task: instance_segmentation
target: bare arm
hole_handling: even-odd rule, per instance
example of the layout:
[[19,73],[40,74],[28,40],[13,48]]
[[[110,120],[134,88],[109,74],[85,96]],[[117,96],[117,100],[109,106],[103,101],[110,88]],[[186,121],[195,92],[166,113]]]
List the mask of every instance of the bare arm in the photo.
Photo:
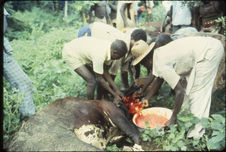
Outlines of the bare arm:
[[154,95],[155,95],[162,85],[164,81],[163,79],[159,78],[155,78],[153,82],[152,81],[152,86],[151,91],[143,98],[148,100]]
[[152,73],[149,73],[149,75],[147,81],[146,81],[144,86],[142,87],[141,92],[144,92],[150,84],[151,84],[155,77]]
[[108,24],[110,24],[110,17],[107,10],[107,5],[105,5],[105,15],[107,23]]
[[104,77],[107,81],[112,87],[116,94],[118,94],[122,96],[123,96],[123,93],[118,89],[111,76],[107,70],[104,70],[104,74],[103,75]]
[[177,115],[179,112],[181,108],[185,94],[185,88],[183,88],[187,86],[185,84],[183,87],[183,83],[182,81],[184,80],[180,79],[180,81],[179,81],[174,89],[175,93],[175,97],[174,110],[172,115],[170,119],[166,124],[166,126],[170,126],[170,125],[175,123],[177,119]]
[[109,87],[109,86],[105,80],[103,76],[104,75],[97,74],[96,72],[97,79],[98,81],[104,89],[105,89],[115,97],[116,96],[118,95]]
[[123,72],[122,70],[121,75],[122,81],[125,89],[128,89],[129,88],[128,79],[128,72]]
[[135,67],[136,72],[135,75],[135,79],[137,79],[140,75],[140,64],[137,64]]

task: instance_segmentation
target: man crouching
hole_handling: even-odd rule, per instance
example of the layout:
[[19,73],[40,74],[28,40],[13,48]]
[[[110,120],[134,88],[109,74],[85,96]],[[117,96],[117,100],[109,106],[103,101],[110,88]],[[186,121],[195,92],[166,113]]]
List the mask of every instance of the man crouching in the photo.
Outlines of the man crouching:
[[[123,93],[118,89],[111,77],[108,70],[113,60],[117,60],[121,58],[125,55],[127,51],[127,47],[124,41],[120,40],[116,40],[112,42],[99,39],[92,37],[80,37],[82,38],[77,38],[68,43],[65,44],[63,50],[62,54],[63,58],[73,70],[81,76],[87,83],[87,98],[90,100],[94,99],[94,92],[98,81],[103,88],[107,90],[111,94],[112,94],[116,103],[121,100],[121,97],[123,97]],[[106,84],[109,82],[110,86]]]

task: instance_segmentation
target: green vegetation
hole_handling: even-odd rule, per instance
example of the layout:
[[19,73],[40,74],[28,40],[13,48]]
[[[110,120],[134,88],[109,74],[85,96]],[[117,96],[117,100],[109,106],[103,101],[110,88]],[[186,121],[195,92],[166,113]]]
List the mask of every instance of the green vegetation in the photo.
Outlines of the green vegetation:
[[[184,111],[179,114],[177,124],[173,125],[171,125],[169,130],[164,130],[164,128],[157,127],[156,129],[147,129],[142,132],[142,137],[143,141],[149,142],[153,144],[146,147],[153,150],[156,150],[151,146],[154,144],[157,145],[157,148],[165,151],[191,151],[214,150],[223,150],[225,147],[225,118],[221,115],[217,114],[213,114],[210,118],[204,118],[200,120],[192,115],[191,113],[188,113]],[[201,122],[204,127],[205,129],[206,127],[205,133],[203,137],[199,139],[198,138],[190,139],[186,137],[187,133],[190,129],[194,127],[194,123],[195,124],[199,122]]]
[[[66,64],[63,62],[61,52],[62,52],[63,44],[77,37],[77,32],[80,27],[86,24],[87,12],[91,2],[73,1],[69,2],[68,9],[68,15],[65,19],[63,10],[52,9],[51,2],[46,1],[42,2],[38,5],[33,0],[32,2],[26,1],[25,10],[21,11],[16,11],[12,9],[12,2],[8,1],[5,5],[6,8],[11,15],[11,17],[6,35],[13,49],[13,55],[23,69],[30,78],[33,86],[34,102],[36,107],[36,111],[39,111],[53,101],[59,98],[63,98],[68,96],[81,97],[85,97],[86,93],[86,85],[82,78],[68,68]],[[210,118],[201,120],[194,118],[192,114],[188,114],[180,113],[177,124],[171,126],[169,130],[165,130],[162,128],[141,131],[141,135],[144,143],[145,150],[169,150],[216,150],[221,150],[225,148],[225,102],[222,98],[224,95],[224,89],[218,91],[214,94],[210,113],[212,114]],[[4,119],[3,123],[4,133],[4,142],[6,142],[18,128],[20,124],[19,117],[18,106],[22,101],[22,97],[16,93],[17,91],[11,89],[7,81],[3,78],[4,90]],[[165,82],[158,95],[154,97],[150,100],[150,106],[160,106],[172,109],[174,100],[173,96],[169,94],[170,90],[168,85]],[[199,120],[207,130],[203,137],[199,140],[189,139],[186,138],[187,131]],[[163,13],[163,8],[160,4],[157,9],[153,10],[153,17],[151,21],[160,21]],[[120,149],[115,145],[107,147],[107,151],[119,151]],[[118,87],[122,88],[120,77],[118,74],[116,78],[116,83]],[[142,68],[142,76],[144,76],[146,71]]]

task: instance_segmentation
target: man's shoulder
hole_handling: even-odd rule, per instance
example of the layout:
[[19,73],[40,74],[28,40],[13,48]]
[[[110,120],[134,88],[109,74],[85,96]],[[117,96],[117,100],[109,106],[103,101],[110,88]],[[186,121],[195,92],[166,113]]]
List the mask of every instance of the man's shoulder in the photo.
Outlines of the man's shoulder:
[[102,31],[106,30],[113,31],[119,31],[119,30],[112,26],[105,23],[99,22],[93,22],[90,27],[92,30],[102,30]]

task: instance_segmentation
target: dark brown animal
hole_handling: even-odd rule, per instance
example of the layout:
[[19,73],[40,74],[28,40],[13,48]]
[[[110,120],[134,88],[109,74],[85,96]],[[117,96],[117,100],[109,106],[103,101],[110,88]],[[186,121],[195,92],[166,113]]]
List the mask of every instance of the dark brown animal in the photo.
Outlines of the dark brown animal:
[[130,137],[137,143],[139,142],[139,133],[135,126],[131,124],[122,112],[113,103],[105,101],[91,101],[79,98],[69,97],[61,99],[55,100],[42,110],[38,112],[34,115],[30,117],[27,121],[23,122],[19,130],[10,141],[5,148],[9,151],[75,151],[95,151],[99,149],[90,145],[78,139],[74,133],[74,129],[79,128],[84,125],[88,124],[92,124],[103,127],[104,131],[104,135],[109,135],[109,131],[112,123],[116,126],[123,132]]

